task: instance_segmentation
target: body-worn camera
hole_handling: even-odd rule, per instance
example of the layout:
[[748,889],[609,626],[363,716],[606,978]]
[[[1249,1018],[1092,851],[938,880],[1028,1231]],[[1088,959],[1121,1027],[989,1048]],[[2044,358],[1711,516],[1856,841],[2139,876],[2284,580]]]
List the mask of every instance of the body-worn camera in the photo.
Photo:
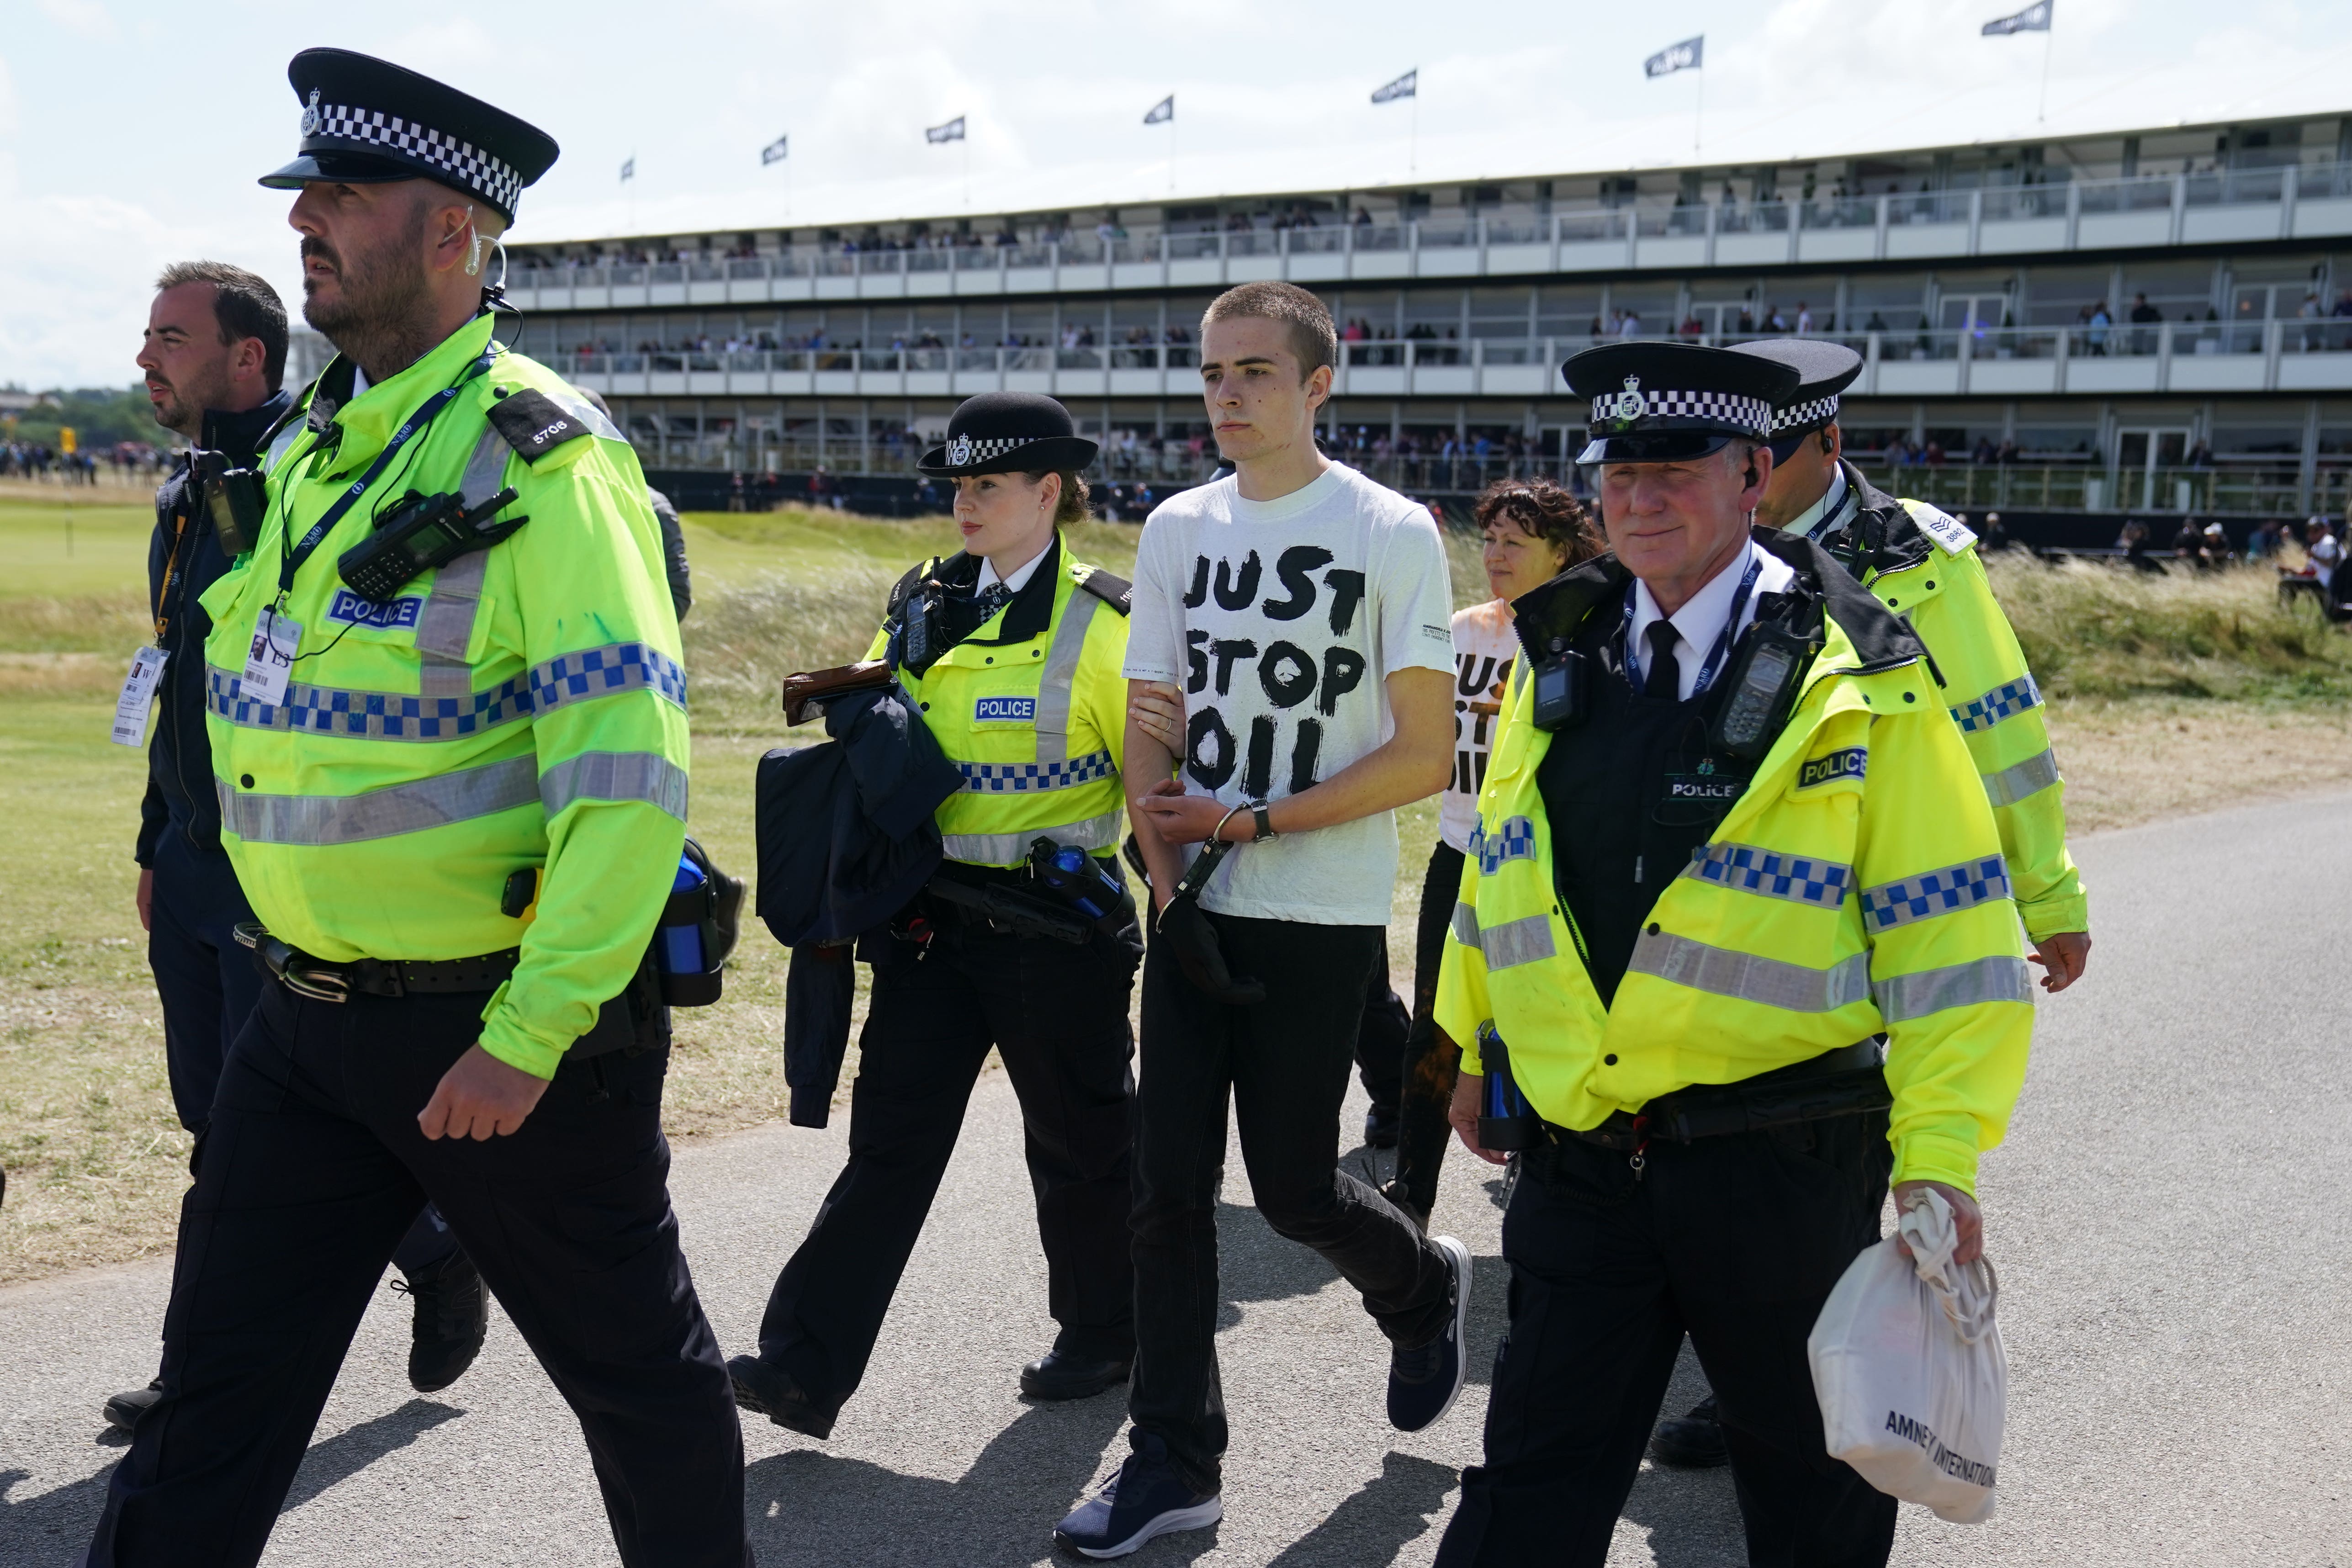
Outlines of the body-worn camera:
[[264,476],[253,468],[234,467],[226,452],[201,449],[191,455],[191,480],[211,520],[215,535],[226,552],[233,558],[250,552],[257,546],[266,509]]
[[1549,732],[1572,727],[1586,715],[1588,661],[1584,654],[1569,648],[1556,653],[1532,668],[1529,677],[1533,686],[1531,718],[1538,728]]
[[510,486],[473,509],[467,509],[462,496],[454,492],[425,496],[411,492],[378,521],[373,534],[338,558],[340,578],[354,592],[373,602],[387,602],[420,573],[503,541],[529,521],[528,516],[492,521],[497,512],[518,498]]

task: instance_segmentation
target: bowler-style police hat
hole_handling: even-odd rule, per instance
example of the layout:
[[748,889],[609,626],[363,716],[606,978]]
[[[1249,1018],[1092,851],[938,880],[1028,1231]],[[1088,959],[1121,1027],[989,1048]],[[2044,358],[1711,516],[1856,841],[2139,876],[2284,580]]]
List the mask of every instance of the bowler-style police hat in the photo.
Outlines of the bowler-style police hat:
[[298,189],[310,183],[367,184],[426,178],[482,202],[512,224],[520,190],[536,182],[555,162],[560,151],[554,140],[520,118],[414,71],[365,55],[336,48],[310,48],[295,56],[287,73],[302,108],[299,156],[258,182],[267,188]]
[[1776,462],[1784,462],[1792,456],[1806,436],[1838,422],[1841,394],[1861,374],[1864,362],[1860,354],[1843,344],[1818,339],[1775,338],[1740,344],[1735,352],[1795,368],[1801,381],[1774,414],[1770,443]]
[[1636,341],[1605,345],[1576,354],[1561,367],[1572,394],[1591,400],[1590,443],[1576,458],[1580,465],[1685,461],[1714,452],[1734,438],[1767,439],[1773,411],[1801,382],[1798,371],[1776,363],[1717,348],[1680,342]]
[[1093,462],[1099,449],[1097,442],[1077,436],[1066,408],[1054,398],[1033,393],[999,392],[978,395],[963,402],[950,417],[946,443],[924,453],[918,465],[919,473],[936,479],[1009,472],[1039,473],[1084,469]]

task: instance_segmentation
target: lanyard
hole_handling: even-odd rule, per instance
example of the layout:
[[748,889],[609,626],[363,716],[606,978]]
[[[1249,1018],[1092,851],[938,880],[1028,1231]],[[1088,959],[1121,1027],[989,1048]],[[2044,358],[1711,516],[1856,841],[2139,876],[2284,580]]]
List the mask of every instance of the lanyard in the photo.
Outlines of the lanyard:
[[459,376],[457,381],[436,395],[401,426],[363,475],[351,485],[282,558],[278,599],[281,605],[291,587],[297,572],[358,500],[383,475],[404,446],[453,402],[468,381],[488,371],[499,350],[496,342]]
[[[187,487],[184,486],[179,504],[174,508],[173,542],[157,594],[153,619],[156,647],[162,647],[165,640],[169,621],[163,610],[177,574],[177,557],[185,535],[195,500]],[[193,461],[189,477],[193,479]]]
[[[1749,563],[1738,586],[1725,622],[1701,668],[1691,692],[1693,700],[1705,693],[1719,672],[1731,644],[1734,631],[1759,574],[1764,561],[1751,543]],[[1621,665],[1630,683],[1640,689],[1633,679],[1634,665],[1631,655],[1630,632],[1634,615],[1634,586],[1628,584],[1619,636]]]

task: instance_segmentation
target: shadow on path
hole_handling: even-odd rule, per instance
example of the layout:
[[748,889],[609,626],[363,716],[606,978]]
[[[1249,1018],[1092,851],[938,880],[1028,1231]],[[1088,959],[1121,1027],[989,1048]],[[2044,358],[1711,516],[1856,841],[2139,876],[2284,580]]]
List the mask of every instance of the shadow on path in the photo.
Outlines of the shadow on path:
[[1267,1568],[1372,1568],[1393,1562],[1404,1546],[1427,1532],[1443,1527],[1445,1498],[1458,1481],[1455,1469],[1431,1460],[1391,1451],[1385,1456],[1382,1473],[1346,1499],[1320,1525],[1272,1559]]

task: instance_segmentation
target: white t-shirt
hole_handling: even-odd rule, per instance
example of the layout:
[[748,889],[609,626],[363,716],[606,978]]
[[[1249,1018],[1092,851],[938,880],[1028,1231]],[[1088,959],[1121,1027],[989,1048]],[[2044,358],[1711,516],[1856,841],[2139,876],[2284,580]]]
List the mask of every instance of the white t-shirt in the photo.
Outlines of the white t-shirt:
[[1476,820],[1475,802],[1486,773],[1496,727],[1507,695],[1507,680],[1519,648],[1508,601],[1500,598],[1455,612],[1451,620],[1456,670],[1454,769],[1440,802],[1439,832],[1444,844],[1465,852]]
[[[1185,692],[1188,741],[1181,772],[1188,788],[1234,805],[1255,795],[1278,800],[1332,776],[1381,745],[1392,731],[1385,679],[1399,668],[1454,669],[1447,559],[1427,509],[1336,462],[1306,488],[1269,502],[1244,500],[1233,476],[1173,496],[1154,510],[1139,541],[1125,673],[1130,679],[1176,682]],[[1203,891],[1202,906],[1216,913],[1318,924],[1387,925],[1399,858],[1392,813],[1236,848]]]
[[2344,557],[2342,548],[2332,536],[2324,535],[2317,542],[2308,547],[2308,554],[2314,575],[2324,589],[2330,586],[2333,575]]

